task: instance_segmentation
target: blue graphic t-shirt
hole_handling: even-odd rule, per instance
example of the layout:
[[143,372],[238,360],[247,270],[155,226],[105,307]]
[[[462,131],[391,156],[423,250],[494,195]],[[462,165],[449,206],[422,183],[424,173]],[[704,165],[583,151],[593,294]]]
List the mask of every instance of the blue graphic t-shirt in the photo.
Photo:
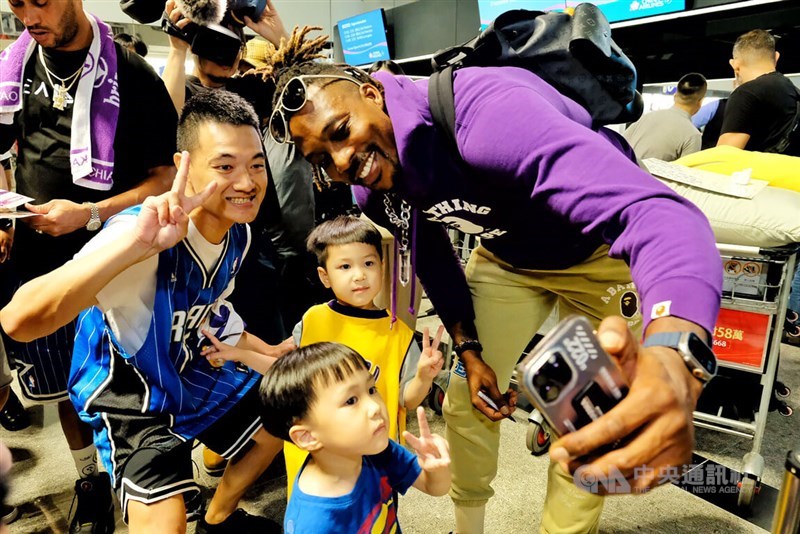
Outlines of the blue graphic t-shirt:
[[397,518],[397,507],[395,499],[395,492],[402,494],[417,480],[421,471],[416,456],[390,439],[388,449],[377,455],[364,457],[361,472],[352,493],[338,497],[322,497],[305,494],[296,482],[302,474],[302,469],[294,483],[294,489],[284,517],[284,529],[286,534],[335,534],[350,533],[355,534],[402,533]]

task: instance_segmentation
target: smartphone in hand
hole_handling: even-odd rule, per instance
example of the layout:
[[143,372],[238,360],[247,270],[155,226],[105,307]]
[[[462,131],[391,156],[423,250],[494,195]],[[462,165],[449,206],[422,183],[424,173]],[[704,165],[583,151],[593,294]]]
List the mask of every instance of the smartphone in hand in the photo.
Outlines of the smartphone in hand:
[[517,367],[518,382],[527,396],[545,418],[550,426],[559,436],[576,430],[597,419],[616,405],[628,393],[628,386],[618,366],[601,347],[588,320],[584,317],[574,315],[566,318],[550,331]]

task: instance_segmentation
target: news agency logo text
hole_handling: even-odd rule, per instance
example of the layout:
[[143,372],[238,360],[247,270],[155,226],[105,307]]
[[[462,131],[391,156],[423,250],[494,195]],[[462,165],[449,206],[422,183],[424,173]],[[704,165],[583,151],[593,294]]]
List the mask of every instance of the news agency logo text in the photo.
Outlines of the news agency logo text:
[[[689,464],[682,466],[673,466],[657,468],[646,466],[634,467],[632,481],[643,479],[649,481],[654,480],[658,485],[673,483],[685,490],[697,494],[710,494],[739,493],[738,485],[742,478],[740,473],[731,470],[722,465],[711,462],[705,462],[701,464]],[[610,468],[607,476],[599,476],[591,470],[589,465],[585,465],[578,468],[573,475],[574,484],[583,490],[596,494],[629,494],[633,492],[645,492],[649,489],[632,489],[631,483],[620,470],[613,466]]]

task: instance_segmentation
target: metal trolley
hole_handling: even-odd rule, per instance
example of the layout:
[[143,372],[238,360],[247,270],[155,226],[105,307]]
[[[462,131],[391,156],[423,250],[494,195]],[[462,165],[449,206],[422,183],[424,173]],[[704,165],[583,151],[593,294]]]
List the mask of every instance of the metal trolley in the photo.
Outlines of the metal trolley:
[[[764,469],[764,459],[760,452],[768,413],[775,390],[782,332],[796,260],[797,245],[773,248],[717,244],[722,260],[724,282],[720,313],[713,337],[714,351],[717,356],[720,368],[719,374],[704,391],[694,415],[695,426],[752,439],[752,449],[744,455],[738,502],[739,507],[750,507],[757,492]],[[780,396],[789,396],[788,388],[782,385],[776,393]]]

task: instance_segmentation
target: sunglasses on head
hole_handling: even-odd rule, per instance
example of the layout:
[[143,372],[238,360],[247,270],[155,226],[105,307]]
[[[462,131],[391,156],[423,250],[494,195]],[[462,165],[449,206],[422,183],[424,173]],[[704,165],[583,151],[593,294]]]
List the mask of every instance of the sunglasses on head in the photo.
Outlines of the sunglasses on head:
[[296,76],[288,81],[283,88],[276,107],[271,115],[269,125],[269,132],[274,141],[283,144],[292,142],[289,132],[289,118],[285,112],[293,113],[301,110],[307,101],[307,86],[304,79],[321,78],[339,80],[347,80],[360,86],[370,80],[367,75],[355,69],[344,69],[343,71],[346,75],[329,74],[307,75]]

